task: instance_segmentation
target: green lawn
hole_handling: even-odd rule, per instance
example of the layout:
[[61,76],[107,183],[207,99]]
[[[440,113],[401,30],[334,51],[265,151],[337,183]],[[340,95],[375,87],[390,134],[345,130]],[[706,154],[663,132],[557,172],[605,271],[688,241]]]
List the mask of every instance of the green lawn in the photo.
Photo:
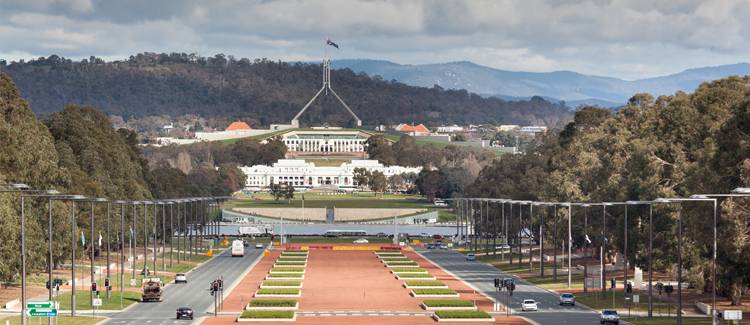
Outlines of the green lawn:
[[[120,302],[120,291],[112,290],[109,302],[106,299],[106,294],[104,291],[100,291],[100,298],[102,298],[103,305],[98,309],[113,310],[117,310],[121,309]],[[91,309],[90,298],[90,291],[86,290],[76,290],[76,309]],[[123,291],[122,308],[129,306],[131,304],[140,300],[141,296],[141,292],[135,292]],[[70,292],[60,293],[58,300],[60,304],[60,309],[65,310],[70,310],[71,302],[71,297]]]
[[423,303],[425,306],[432,307],[471,307],[475,306],[474,301],[462,300],[424,300]]
[[248,318],[269,319],[292,319],[294,316],[294,311],[243,311],[240,318]]
[[[634,325],[672,325],[676,323],[676,317],[654,317],[653,319],[649,319],[645,317],[638,318],[621,318]],[[687,325],[706,325],[711,324],[710,318],[706,317],[682,317],[682,324]]]
[[[97,323],[103,320],[105,318],[98,317],[76,316],[77,317],[63,316],[59,316],[56,318],[57,322],[53,324],[62,325],[92,325]],[[0,319],[0,323],[5,324],[5,321],[8,320],[10,325],[21,325],[21,316],[14,316],[6,318]],[[47,324],[47,318],[31,317],[32,318],[27,318],[28,324],[37,324],[41,318],[43,324]]]
[[[604,309],[609,309],[613,308],[612,292],[610,291],[605,292],[597,291],[575,294],[577,303],[578,302],[597,310]],[[669,309],[673,315],[676,310],[676,304],[668,304],[658,299],[658,295],[654,295],[654,312],[666,313]],[[638,311],[648,311],[648,306],[647,302],[648,296],[644,293],[640,293],[640,302],[637,304],[631,304],[631,310]],[[624,310],[628,308],[623,299],[623,291],[615,292],[615,309]]]

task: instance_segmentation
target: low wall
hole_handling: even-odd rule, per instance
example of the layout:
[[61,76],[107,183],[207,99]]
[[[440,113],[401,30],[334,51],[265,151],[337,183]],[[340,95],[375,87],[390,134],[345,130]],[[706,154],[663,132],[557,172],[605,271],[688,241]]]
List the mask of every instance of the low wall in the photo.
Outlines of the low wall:
[[[390,218],[418,214],[425,211],[424,209],[404,208],[379,208],[375,209],[359,208],[334,208],[335,222],[343,222],[364,221],[386,219],[387,222],[391,222]],[[299,208],[260,208],[236,208],[232,211],[239,213],[254,216],[266,217],[279,219],[283,216],[285,220],[292,220],[320,222],[326,222],[326,208],[305,208],[303,214],[303,209]]]

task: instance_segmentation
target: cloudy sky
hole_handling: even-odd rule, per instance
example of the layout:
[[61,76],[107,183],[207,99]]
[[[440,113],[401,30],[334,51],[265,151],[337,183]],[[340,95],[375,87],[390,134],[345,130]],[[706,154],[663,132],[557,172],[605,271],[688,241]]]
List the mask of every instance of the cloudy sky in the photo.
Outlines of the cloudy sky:
[[340,50],[328,49],[334,58],[367,58],[414,64],[467,60],[500,69],[531,71],[571,70],[584,73],[633,79],[674,73],[688,68],[750,61],[750,0],[600,0],[578,1],[556,0],[478,0],[474,1],[428,0],[312,0],[308,1],[232,0],[0,0],[0,57],[9,60],[25,59],[53,54],[74,58],[93,55],[110,59],[122,59],[139,52],[186,52],[209,56],[219,52],[241,57],[289,60],[318,60],[324,53],[324,42],[328,37],[341,45]]

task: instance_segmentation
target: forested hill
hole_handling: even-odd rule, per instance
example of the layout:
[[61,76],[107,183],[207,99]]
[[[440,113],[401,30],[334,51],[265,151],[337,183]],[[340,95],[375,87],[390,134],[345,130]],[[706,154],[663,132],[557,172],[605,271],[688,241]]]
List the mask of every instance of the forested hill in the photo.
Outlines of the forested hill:
[[[157,54],[145,53],[131,56],[129,60],[108,62],[93,57],[78,62],[56,56],[25,62],[0,62],[0,69],[13,77],[21,93],[35,112],[44,114],[61,110],[67,104],[91,105],[107,113],[128,116],[199,114],[206,117],[238,118],[251,121],[255,124],[287,123],[322,86],[321,64],[289,63],[260,60],[236,59],[222,55],[207,58],[184,54]],[[568,119],[570,114],[564,106],[536,98],[526,101],[506,101],[495,98],[486,98],[461,90],[445,90],[439,87],[428,88],[416,87],[355,73],[348,69],[332,71],[333,89],[342,97],[367,125],[415,122],[433,125],[453,123],[543,124],[554,127],[562,119]],[[353,121],[330,94],[314,104],[300,120],[304,124],[329,124],[347,126]]]

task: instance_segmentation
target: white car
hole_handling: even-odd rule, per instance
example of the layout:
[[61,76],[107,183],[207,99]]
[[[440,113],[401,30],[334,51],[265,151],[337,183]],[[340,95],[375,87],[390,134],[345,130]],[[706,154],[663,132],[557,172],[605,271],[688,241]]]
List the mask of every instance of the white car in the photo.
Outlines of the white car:
[[177,273],[175,276],[174,284],[175,283],[187,283],[187,279],[186,274],[182,273]]
[[261,249],[263,248],[263,244],[260,243],[256,243],[255,246],[256,249]]
[[358,239],[354,241],[353,242],[353,243],[358,244],[365,244],[370,242],[368,240],[364,238],[359,238],[361,239]]
[[532,299],[527,299],[522,301],[521,307],[522,311],[537,311],[538,309],[538,304]]

